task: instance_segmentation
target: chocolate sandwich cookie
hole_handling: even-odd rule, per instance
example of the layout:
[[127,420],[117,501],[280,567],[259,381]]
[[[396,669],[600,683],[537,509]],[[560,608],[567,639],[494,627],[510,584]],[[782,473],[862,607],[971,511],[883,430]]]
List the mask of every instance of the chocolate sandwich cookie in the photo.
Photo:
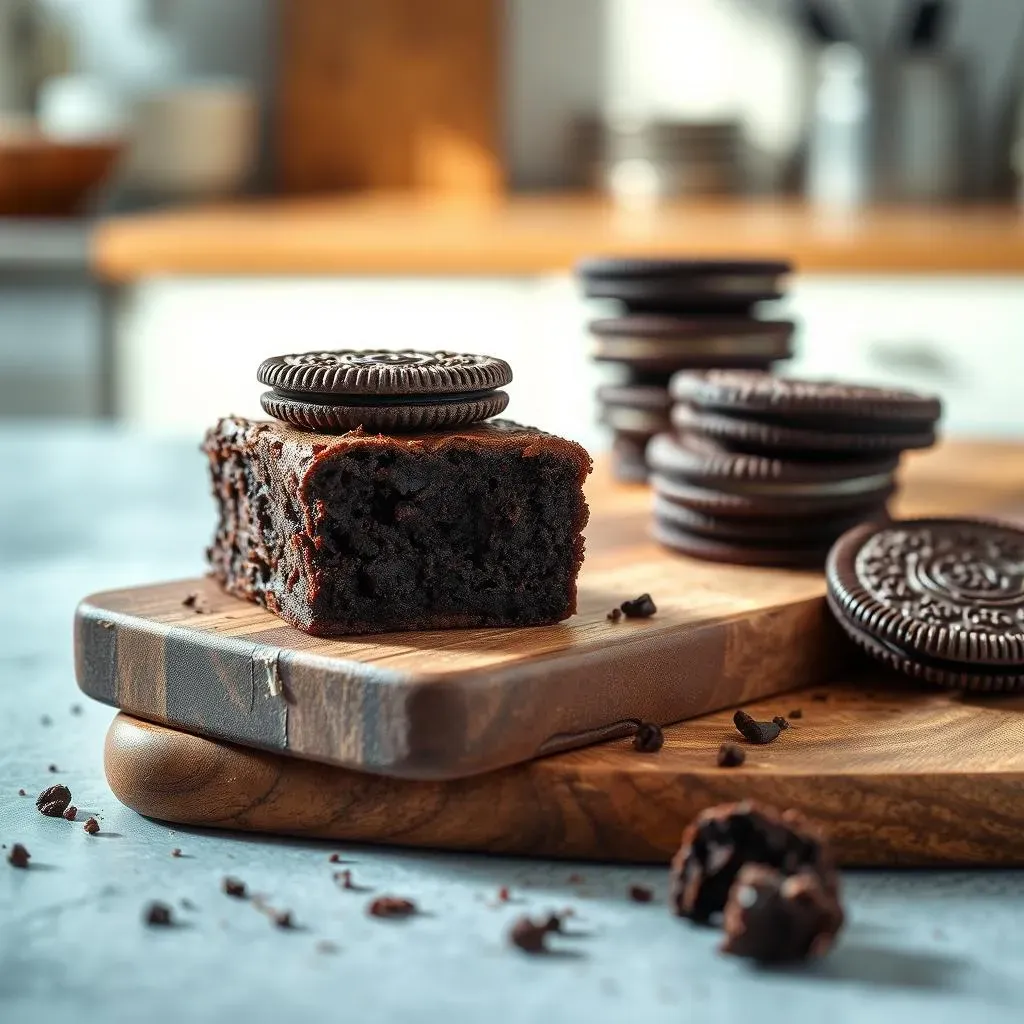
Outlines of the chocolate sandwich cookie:
[[[665,489],[674,500],[712,514],[766,516],[836,512],[875,506],[884,502],[892,492],[898,458],[894,456],[826,463],[790,461],[729,451],[710,442],[661,434],[649,443],[646,454],[649,467],[660,478],[666,478],[670,486]],[[696,499],[686,492],[697,490]]]
[[718,311],[746,311],[758,302],[780,298],[782,294],[782,277],[792,269],[788,261],[762,260],[711,260],[596,258],[581,261],[576,267],[587,297],[615,299],[622,302],[631,310],[681,310],[697,312]]
[[911,519],[882,526],[865,524],[847,532],[834,546],[827,559],[828,603],[843,629],[865,652],[902,672],[948,688],[1006,692],[1024,687],[1024,529],[984,519]]
[[941,403],[936,397],[902,389],[875,387],[835,382],[781,378],[764,373],[714,369],[679,373],[672,380],[671,391],[674,398],[700,410],[709,410],[771,423],[779,421],[785,426],[853,434],[878,433],[905,433],[913,435],[930,431],[941,414]]
[[628,433],[616,433],[612,444],[612,464],[613,474],[619,481],[629,483],[645,483],[648,477],[648,469],[645,457],[645,451],[650,438],[646,435],[636,435]]
[[368,431],[412,432],[466,425],[493,417],[505,409],[509,396],[499,389],[511,381],[513,372],[505,361],[484,355],[417,351],[339,350],[279,356],[265,360],[258,369],[258,380],[274,389],[261,396],[262,408],[273,417],[310,431],[343,432],[360,427]]
[[919,430],[889,432],[829,430],[789,425],[779,420],[757,419],[698,408],[680,401],[671,410],[671,422],[677,430],[688,435],[706,438],[734,450],[761,453],[776,453],[782,456],[842,457],[848,455],[865,455],[931,447],[936,439],[933,427],[922,424]]
[[603,385],[598,388],[597,395],[601,408],[599,421],[619,432],[648,438],[669,428],[669,415],[671,399],[665,387],[652,384],[629,384],[625,385]]
[[671,372],[684,368],[725,367],[766,370],[774,362],[792,357],[791,341],[794,325],[789,321],[763,321],[748,317],[704,317],[626,316],[596,320],[588,326],[594,340],[594,358],[600,361],[624,363],[640,371]]

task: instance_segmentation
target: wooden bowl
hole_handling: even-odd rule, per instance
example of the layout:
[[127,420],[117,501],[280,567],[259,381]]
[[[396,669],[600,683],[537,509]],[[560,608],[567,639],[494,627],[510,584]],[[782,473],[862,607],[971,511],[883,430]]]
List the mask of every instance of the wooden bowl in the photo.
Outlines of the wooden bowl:
[[122,140],[114,138],[67,140],[49,138],[35,131],[0,131],[0,216],[69,216],[79,212],[89,197],[111,173],[123,145]]

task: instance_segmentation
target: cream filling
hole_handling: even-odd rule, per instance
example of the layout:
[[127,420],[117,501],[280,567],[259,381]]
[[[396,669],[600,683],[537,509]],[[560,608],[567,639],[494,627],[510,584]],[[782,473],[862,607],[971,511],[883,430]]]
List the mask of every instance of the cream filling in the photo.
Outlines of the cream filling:
[[775,356],[780,350],[780,343],[785,340],[782,336],[773,334],[752,334],[747,336],[682,337],[653,339],[630,336],[600,337],[596,338],[595,351],[597,355],[625,359],[689,354],[697,356],[712,355],[761,356]]
[[638,433],[654,433],[667,428],[669,424],[666,415],[652,410],[640,410],[618,406],[604,406],[601,415],[601,421],[605,424],[619,430]]
[[873,492],[887,487],[892,481],[892,473],[881,473],[868,476],[836,481],[805,483],[783,483],[736,481],[731,480],[716,482],[713,488],[733,494],[755,496],[800,497],[824,497],[854,495]]

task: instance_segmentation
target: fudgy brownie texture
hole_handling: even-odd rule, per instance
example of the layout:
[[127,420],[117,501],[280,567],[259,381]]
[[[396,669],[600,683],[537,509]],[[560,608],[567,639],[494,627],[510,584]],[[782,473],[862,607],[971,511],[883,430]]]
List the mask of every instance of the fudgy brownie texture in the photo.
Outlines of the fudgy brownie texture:
[[209,431],[204,442],[220,517],[208,555],[214,577],[234,596],[260,603],[299,629],[320,636],[403,630],[551,624],[566,618],[576,611],[576,577],[585,552],[582,531],[589,515],[581,487],[592,466],[588,453],[576,443],[499,419],[457,431],[394,436],[364,434],[360,429],[336,437],[304,432],[280,423],[226,418]]

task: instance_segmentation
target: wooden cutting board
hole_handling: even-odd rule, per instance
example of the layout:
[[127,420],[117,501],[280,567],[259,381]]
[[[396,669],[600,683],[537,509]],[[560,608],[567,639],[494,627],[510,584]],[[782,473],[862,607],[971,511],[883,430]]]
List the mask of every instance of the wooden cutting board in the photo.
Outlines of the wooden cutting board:
[[[821,574],[754,569],[701,562],[667,552],[648,538],[650,494],[645,487],[616,485],[600,466],[587,492],[593,510],[580,584],[579,614],[554,627],[419,632],[328,640],[306,636],[259,607],[227,596],[209,579],[184,580],[94,595],[81,603],[76,616],[76,671],[83,692],[138,716],[214,737],[363,770],[410,778],[455,778],[485,771],[628,732],[624,720],[639,718],[665,724],[818,681],[832,673],[846,647],[825,610]],[[655,597],[659,613],[649,620],[607,621],[608,609],[647,590]],[[182,602],[198,593],[202,614]]]
[[717,769],[714,756],[723,739],[741,742],[726,711],[668,728],[664,750],[651,756],[635,753],[629,740],[618,740],[463,780],[442,782],[388,779],[212,741],[119,715],[112,724],[106,742],[106,775],[117,798],[140,813],[177,823],[331,839],[540,856],[664,862],[677,846],[682,828],[701,808],[746,797],[802,810],[831,836],[843,865],[1024,865],[1024,698],[975,698],[924,689],[874,669],[859,681],[780,696],[747,707],[761,720],[799,708],[803,715],[770,746],[745,746],[748,758],[742,768]]

